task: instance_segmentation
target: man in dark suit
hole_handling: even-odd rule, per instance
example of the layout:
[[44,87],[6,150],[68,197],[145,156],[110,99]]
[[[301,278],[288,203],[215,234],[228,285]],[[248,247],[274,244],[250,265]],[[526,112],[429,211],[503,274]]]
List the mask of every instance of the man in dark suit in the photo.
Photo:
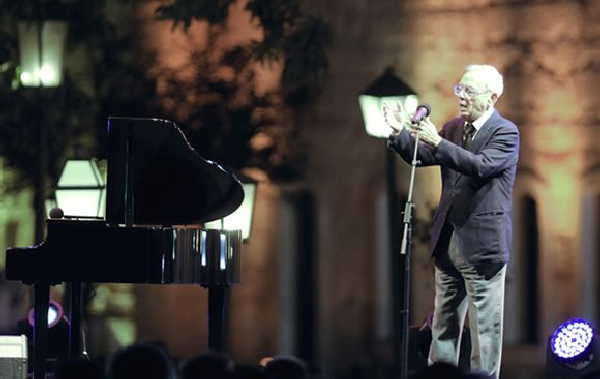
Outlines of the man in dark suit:
[[418,148],[419,166],[440,165],[443,186],[440,202],[435,216],[431,233],[431,250],[435,264],[435,302],[429,362],[446,362],[458,364],[462,331],[466,314],[468,313],[471,333],[471,369],[484,372],[492,377],[499,377],[501,355],[505,275],[512,235],[511,210],[512,191],[516,173],[519,149],[519,132],[514,123],[503,118],[494,106],[503,91],[503,78],[492,65],[469,65],[453,91],[459,99],[460,117],[445,123],[440,132],[428,118],[418,123],[411,123],[410,117],[400,103],[392,108],[383,106],[386,123],[394,130],[389,138],[389,146],[399,153],[405,161],[411,163],[414,149],[414,134],[419,133],[421,141]]

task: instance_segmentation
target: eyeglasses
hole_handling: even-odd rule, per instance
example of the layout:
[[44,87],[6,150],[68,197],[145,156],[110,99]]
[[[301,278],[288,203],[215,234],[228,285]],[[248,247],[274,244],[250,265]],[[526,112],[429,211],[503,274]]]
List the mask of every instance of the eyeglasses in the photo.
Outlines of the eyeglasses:
[[459,97],[463,97],[463,96],[471,98],[480,95],[481,95],[491,91],[487,90],[481,91],[477,91],[471,87],[460,83],[453,86],[453,90],[455,95]]

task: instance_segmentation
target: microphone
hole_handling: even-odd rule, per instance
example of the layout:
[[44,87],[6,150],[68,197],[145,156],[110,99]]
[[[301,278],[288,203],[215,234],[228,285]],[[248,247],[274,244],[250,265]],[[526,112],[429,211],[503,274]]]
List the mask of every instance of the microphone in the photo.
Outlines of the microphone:
[[418,105],[415,112],[411,118],[411,122],[414,123],[418,123],[430,115],[431,111],[431,107],[427,104],[420,104],[422,105]]

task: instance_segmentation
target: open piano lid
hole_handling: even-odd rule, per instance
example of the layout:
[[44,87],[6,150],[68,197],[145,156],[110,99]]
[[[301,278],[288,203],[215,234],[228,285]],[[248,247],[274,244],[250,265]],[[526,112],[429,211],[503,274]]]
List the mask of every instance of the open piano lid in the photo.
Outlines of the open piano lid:
[[224,217],[238,208],[244,197],[242,185],[235,177],[216,163],[202,158],[191,146],[179,128],[173,122],[159,119],[110,117],[108,121],[109,142],[106,219],[107,224],[174,225],[198,224]]

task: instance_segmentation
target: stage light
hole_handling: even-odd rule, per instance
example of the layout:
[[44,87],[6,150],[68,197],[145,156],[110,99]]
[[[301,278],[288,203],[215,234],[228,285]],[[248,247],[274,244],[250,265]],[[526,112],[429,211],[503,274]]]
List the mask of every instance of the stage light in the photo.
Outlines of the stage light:
[[[48,310],[48,345],[46,358],[48,362],[54,362],[58,359],[67,359],[68,338],[69,334],[68,325],[69,321],[64,313],[63,308],[58,302],[50,299]],[[25,335],[27,338],[29,356],[33,356],[33,332],[35,321],[35,312],[33,308],[28,311],[27,317],[20,320],[17,327],[17,333]],[[0,372],[0,379],[2,377]]]
[[581,318],[571,318],[558,326],[548,340],[547,348],[546,371],[546,378],[576,379],[577,378],[596,378],[600,372],[599,353],[597,339],[593,326],[589,321]]
[[[58,324],[64,316],[64,312],[61,305],[55,301],[51,300],[49,303],[48,312],[48,328],[52,328]],[[33,327],[35,318],[35,312],[33,308],[28,312],[28,321],[30,326]]]
[[594,331],[590,323],[583,319],[570,319],[557,328],[551,337],[550,344],[551,350],[556,358],[567,363],[584,359],[588,356],[592,343]]

